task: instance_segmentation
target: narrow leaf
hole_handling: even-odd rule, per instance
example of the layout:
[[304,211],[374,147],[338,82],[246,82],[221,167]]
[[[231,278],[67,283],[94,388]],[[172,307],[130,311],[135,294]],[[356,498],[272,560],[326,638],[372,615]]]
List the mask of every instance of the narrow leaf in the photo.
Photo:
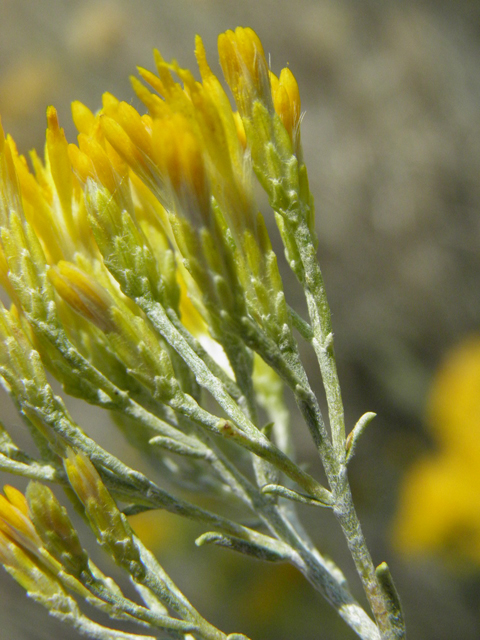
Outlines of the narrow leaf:
[[388,566],[386,562],[382,562],[375,570],[376,576],[384,596],[384,600],[394,635],[395,640],[404,640],[406,637],[406,630],[402,608],[399,596]]
[[346,462],[349,463],[352,458],[354,454],[357,443],[360,437],[368,425],[376,416],[376,414],[372,412],[368,412],[363,415],[359,419],[347,438],[345,446],[347,454]]
[[266,547],[262,545],[243,539],[228,535],[211,532],[207,532],[199,537],[194,543],[198,546],[202,546],[205,544],[213,544],[233,550],[238,552],[261,560],[273,562],[279,562],[288,561],[289,557],[287,554],[275,549]]
[[208,457],[209,450],[204,447],[202,448],[193,446],[165,436],[155,436],[149,440],[149,444],[157,446],[179,455],[196,458],[204,458]]
[[307,505],[322,507],[333,507],[333,499],[331,494],[327,489],[322,488],[325,496],[324,500],[300,493],[278,484],[269,484],[262,487],[261,491],[265,494],[271,494]]

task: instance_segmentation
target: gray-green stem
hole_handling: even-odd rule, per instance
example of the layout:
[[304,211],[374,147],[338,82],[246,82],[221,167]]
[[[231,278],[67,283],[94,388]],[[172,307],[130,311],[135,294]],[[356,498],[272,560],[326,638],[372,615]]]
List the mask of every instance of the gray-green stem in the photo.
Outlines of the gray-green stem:
[[271,532],[280,540],[275,544],[273,540],[265,537],[263,542],[259,536],[258,542],[274,549],[280,543],[280,550],[285,554],[285,545],[291,550],[288,554],[291,563],[301,572],[317,591],[325,597],[350,627],[364,640],[379,640],[380,636],[375,625],[358,603],[354,599],[344,584],[344,579],[337,567],[331,562],[326,561],[311,544],[307,537],[303,536],[294,525],[269,498],[263,495],[227,460],[219,453],[217,470],[222,477],[235,491],[253,511],[259,515]]
[[229,394],[223,385],[191,348],[172,323],[163,307],[158,303],[143,297],[134,300],[145,313],[155,328],[165,339],[185,360],[195,374],[198,383],[210,392],[218,403],[238,428],[224,420],[222,428],[218,419],[199,407],[193,400],[189,401],[187,396],[183,396],[183,401],[175,409],[184,412],[188,417],[196,422],[205,426],[215,433],[229,437],[257,455],[272,463],[276,466],[308,492],[322,501],[329,500],[326,490],[307,473],[299,467],[281,451],[253,425]]
[[375,570],[354,506],[348,481],[345,462],[346,458],[344,413],[334,351],[330,309],[328,303],[322,275],[316,256],[315,246],[306,221],[300,221],[295,230],[295,237],[302,263],[307,304],[313,331],[312,343],[318,359],[327,400],[330,425],[336,461],[333,469],[328,464],[326,471],[335,502],[334,512],[341,526],[381,634],[382,640],[396,640],[389,618],[383,595],[375,574]]

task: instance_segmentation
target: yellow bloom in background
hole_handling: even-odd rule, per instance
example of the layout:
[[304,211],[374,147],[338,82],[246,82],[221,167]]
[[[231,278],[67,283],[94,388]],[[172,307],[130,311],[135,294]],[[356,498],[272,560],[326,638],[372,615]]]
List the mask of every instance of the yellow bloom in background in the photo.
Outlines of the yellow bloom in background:
[[404,480],[394,527],[394,543],[402,551],[408,553],[438,552],[480,564],[480,336],[475,336],[464,341],[450,353],[434,379],[427,407],[427,419],[439,449],[415,462]]

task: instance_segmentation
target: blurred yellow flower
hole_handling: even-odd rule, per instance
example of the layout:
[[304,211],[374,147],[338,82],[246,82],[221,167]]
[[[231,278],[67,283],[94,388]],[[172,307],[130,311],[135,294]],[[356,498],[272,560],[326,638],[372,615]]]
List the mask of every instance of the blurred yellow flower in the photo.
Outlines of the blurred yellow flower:
[[466,340],[451,352],[435,377],[427,406],[427,418],[438,447],[437,451],[417,461],[409,471],[404,481],[394,527],[394,543],[401,550],[408,553],[438,552],[480,564],[480,337],[476,336]]

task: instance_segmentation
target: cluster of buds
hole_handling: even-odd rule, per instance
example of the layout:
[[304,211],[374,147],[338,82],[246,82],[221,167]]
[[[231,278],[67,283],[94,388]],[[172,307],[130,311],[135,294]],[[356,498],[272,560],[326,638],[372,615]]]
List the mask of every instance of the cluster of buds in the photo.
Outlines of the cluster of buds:
[[[73,488],[99,542],[122,568],[126,569],[144,595],[156,604],[161,613],[154,613],[146,606],[141,606],[124,597],[119,587],[96,567],[82,547],[77,533],[66,511],[49,488],[37,482],[30,482],[25,495],[9,485],[4,487],[5,496],[0,495],[0,560],[7,570],[33,597],[47,608],[51,614],[75,626],[81,632],[98,638],[119,638],[123,640],[151,640],[151,636],[115,632],[91,620],[82,613],[74,596],[88,599],[89,603],[114,618],[127,619],[168,632],[187,633],[196,630],[196,625],[168,616],[157,596],[141,583],[148,582],[148,570],[141,561],[142,547],[91,463],[85,456],[70,451],[64,461],[66,473]],[[160,597],[168,590],[168,584],[163,584]]]
[[[251,29],[238,29],[219,38],[221,62],[238,106],[235,112],[221,83],[208,66],[202,39],[196,38],[196,54],[202,81],[155,52],[156,74],[140,68],[141,81],[133,80],[134,89],[149,111],[144,115],[107,93],[96,115],[78,101],[71,106],[78,133],[77,144],[68,144],[54,108],[48,108],[45,160],[32,151],[29,164],[0,126],[0,282],[12,301],[11,310],[0,309],[0,377],[14,399],[39,450],[40,460],[21,452],[2,426],[1,467],[37,480],[28,489],[27,498],[9,486],[0,502],[1,560],[14,577],[45,604],[53,598],[69,620],[85,629],[87,624],[68,591],[117,607],[115,611],[146,619],[144,610],[131,612],[114,586],[93,566],[62,506],[40,480],[51,480],[72,487],[99,542],[133,578],[175,604],[167,579],[157,566],[157,582],[152,579],[150,563],[103,481],[134,511],[159,506],[205,520],[218,530],[201,539],[270,559],[284,559],[289,553],[277,542],[176,499],[99,448],[72,419],[61,399],[52,393],[45,370],[57,377],[66,392],[117,413],[117,419],[139,447],[177,471],[179,480],[225,494],[225,484],[242,502],[252,506],[252,487],[226,461],[209,434],[228,439],[259,456],[255,472],[264,484],[275,477],[273,464],[296,480],[320,504],[330,504],[330,494],[285,455],[290,446],[280,375],[293,386],[306,386],[276,257],[253,195],[254,172],[265,186],[279,184],[278,169],[256,152],[268,145],[285,166],[301,161],[298,89],[291,73],[284,70],[278,79],[268,71],[261,43]],[[257,404],[274,420],[278,446],[257,425]],[[228,417],[216,416],[203,408],[203,389],[210,391]],[[184,601],[175,611],[192,625],[208,628]],[[180,620],[162,617],[161,624],[179,626]],[[103,480],[87,458],[97,461]]]
[[[277,76],[269,70],[260,40],[252,30],[239,28],[219,36],[220,63],[235,100],[237,111],[209,66],[201,38],[196,39],[196,55],[201,79],[155,52],[156,74],[141,68],[132,86],[149,113],[143,114],[107,93],[98,114],[77,101],[71,106],[78,133],[77,144],[68,144],[54,108],[48,108],[45,159],[32,152],[29,164],[0,126],[0,283],[13,302],[9,310],[0,305],[0,381],[12,397],[39,451],[37,459],[20,450],[0,424],[0,468],[33,479],[25,497],[9,486],[0,500],[0,561],[34,598],[85,634],[102,639],[154,638],[103,628],[82,614],[74,597],[81,596],[113,617],[132,620],[175,639],[249,640],[237,633],[227,637],[200,616],[133,532],[126,516],[157,507],[206,523],[211,529],[196,542],[215,544],[265,560],[293,563],[363,638],[379,638],[376,625],[350,595],[340,570],[317,552],[298,526],[293,508],[284,509],[283,499],[333,509],[347,537],[383,636],[403,638],[397,604],[379,578],[364,547],[344,470],[368,419],[360,420],[347,442],[330,327],[330,314],[315,253],[314,211],[300,142],[301,107],[297,83],[289,68]],[[73,419],[48,382],[49,371],[69,394],[112,412],[128,440],[182,487],[207,492],[240,505],[261,528],[252,528],[172,495],[100,447]],[[67,515],[51,491],[37,481],[54,481],[65,488],[106,551],[130,577],[146,606],[126,599],[118,586],[93,565]],[[256,178],[266,192],[284,244],[287,261],[305,291],[311,325],[289,307],[267,227],[253,195]],[[283,389],[290,388],[322,458],[330,489],[325,488],[295,461]],[[294,329],[315,348],[324,382],[331,429],[330,435],[305,371]]]

